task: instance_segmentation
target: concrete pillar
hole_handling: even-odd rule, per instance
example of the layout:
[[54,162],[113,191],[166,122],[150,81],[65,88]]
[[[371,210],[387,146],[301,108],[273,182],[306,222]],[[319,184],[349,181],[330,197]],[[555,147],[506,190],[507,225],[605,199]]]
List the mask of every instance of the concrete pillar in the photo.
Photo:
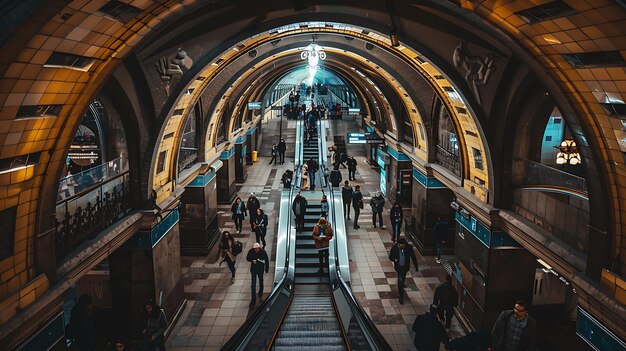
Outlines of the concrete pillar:
[[216,173],[213,168],[209,168],[208,172],[199,175],[190,183],[186,187],[181,199],[184,209],[181,214],[180,223],[180,240],[181,254],[195,256],[207,254],[210,245],[214,240],[218,228],[217,221],[217,194]]
[[[412,164],[409,158],[403,153],[397,151],[388,146],[388,152],[390,156],[390,164],[387,171],[388,175],[387,184],[387,199],[392,205],[396,200],[400,202],[402,207],[411,207],[411,202],[410,201],[411,195],[410,190],[411,192],[410,186],[402,186],[402,182],[401,175],[403,171],[412,169]],[[401,189],[403,193],[400,193]]]
[[454,247],[454,210],[449,206],[454,198],[454,193],[433,177],[427,177],[424,173],[417,169],[413,168],[412,203],[411,217],[412,223],[412,238],[418,249],[423,255],[433,255],[436,253],[432,228],[439,218],[447,220],[450,230],[443,250],[443,254],[452,254]]
[[233,147],[229,150],[222,152],[220,160],[223,164],[217,171],[217,199],[219,204],[228,204],[233,202],[236,190],[235,176],[235,147]]
[[140,311],[143,307],[146,298],[151,297],[163,308],[170,323],[174,323],[174,318],[182,307],[185,300],[181,266],[179,232],[179,211],[175,208],[169,212],[164,211],[162,220],[157,223],[156,218],[152,221],[146,221],[135,235],[109,256],[109,266],[111,277],[112,306],[115,314],[119,316],[117,328],[131,339],[140,339],[143,322]]
[[460,296],[459,307],[467,319],[475,329],[481,329],[490,330],[501,311],[512,308],[516,300],[523,299],[529,303],[532,301],[536,267],[536,258],[503,232],[490,228],[463,210],[455,213],[456,227],[455,253],[456,257],[453,267],[455,279],[452,280]]
[[253,164],[252,157],[252,151],[256,150],[257,138],[257,127],[252,127],[246,134],[246,140],[245,144],[246,148],[245,159],[247,165],[251,165]]

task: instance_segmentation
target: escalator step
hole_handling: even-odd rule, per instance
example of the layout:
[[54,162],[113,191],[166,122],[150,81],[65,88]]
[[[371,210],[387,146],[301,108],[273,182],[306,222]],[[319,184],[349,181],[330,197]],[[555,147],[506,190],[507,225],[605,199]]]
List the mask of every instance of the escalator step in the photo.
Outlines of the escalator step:
[[275,344],[277,346],[290,346],[294,347],[307,346],[342,346],[344,343],[343,338],[339,337],[328,337],[325,335],[321,335],[314,338],[292,337],[294,338],[281,338],[280,336],[276,339]]

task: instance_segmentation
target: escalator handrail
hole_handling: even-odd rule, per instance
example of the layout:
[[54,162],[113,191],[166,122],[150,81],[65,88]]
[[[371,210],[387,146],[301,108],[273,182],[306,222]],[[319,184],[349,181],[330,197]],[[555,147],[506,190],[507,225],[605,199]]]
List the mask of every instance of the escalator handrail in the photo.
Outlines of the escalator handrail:
[[[286,208],[286,215],[280,215],[278,238],[279,243],[281,240],[280,236],[286,233],[285,238],[286,252],[283,266],[278,278],[275,277],[275,282],[274,287],[265,301],[254,312],[225,344],[220,348],[223,350],[246,350],[250,342],[269,313],[276,313],[280,312],[284,315],[289,307],[288,303],[281,312],[272,307],[277,298],[284,292],[289,293],[293,291],[295,264],[295,231],[291,223],[292,213],[291,208],[291,204],[295,195],[296,184],[301,184],[301,163],[302,151],[298,152],[298,147],[299,143],[298,136],[302,136],[302,124],[299,120],[296,129],[296,142],[294,174],[295,181],[292,185],[289,191],[288,201],[284,203],[281,195],[281,214]],[[280,231],[282,226],[285,231]]]

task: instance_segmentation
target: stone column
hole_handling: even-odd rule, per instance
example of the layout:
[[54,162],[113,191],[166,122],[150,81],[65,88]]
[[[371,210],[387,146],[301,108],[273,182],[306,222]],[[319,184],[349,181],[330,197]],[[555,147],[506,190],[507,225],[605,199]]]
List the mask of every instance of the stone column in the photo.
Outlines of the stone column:
[[235,180],[235,147],[234,147],[229,150],[222,152],[220,160],[223,164],[217,171],[217,199],[220,204],[230,204],[234,199],[236,187]]
[[130,338],[139,339],[143,328],[143,319],[140,311],[143,307],[146,298],[151,297],[163,308],[170,323],[174,323],[174,317],[183,306],[185,300],[181,267],[179,232],[179,214],[177,208],[164,210],[163,219],[159,222],[154,218],[143,223],[141,228],[135,235],[109,256],[109,266],[111,277],[112,307],[115,314],[120,317],[117,319],[119,331],[126,332]]
[[212,167],[207,172],[199,175],[190,183],[186,187],[181,199],[184,210],[181,214],[180,223],[180,240],[181,254],[195,256],[202,255],[206,255],[209,249],[209,245],[214,241],[217,230],[217,192],[216,173]]
[[232,159],[234,160],[235,166],[235,177],[237,183],[244,183],[247,177],[246,163],[244,159],[246,154],[247,149],[247,145],[245,144],[246,136],[240,137],[235,145],[235,152]]
[[439,218],[447,221],[451,232],[447,236],[446,244],[443,249],[443,254],[452,254],[454,247],[454,210],[449,206],[454,198],[454,193],[433,177],[427,177],[424,173],[413,167],[412,203],[411,218],[413,226],[412,238],[418,249],[423,255],[435,255],[435,244],[433,234],[433,227]]

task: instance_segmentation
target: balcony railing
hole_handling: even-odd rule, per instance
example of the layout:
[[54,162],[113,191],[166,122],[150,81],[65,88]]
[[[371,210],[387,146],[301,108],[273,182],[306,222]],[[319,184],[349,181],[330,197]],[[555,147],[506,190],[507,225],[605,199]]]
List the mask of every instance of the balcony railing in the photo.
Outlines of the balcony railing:
[[524,162],[524,176],[523,185],[555,187],[568,189],[585,194],[587,193],[586,180],[584,178],[559,170],[555,168],[526,159]]
[[[94,236],[114,222],[122,218],[129,211],[130,187],[130,179],[125,159],[120,158],[95,169],[91,169],[76,175],[64,178],[59,193],[61,200],[57,202],[55,217],[55,244],[57,257],[64,257],[83,241]],[[64,181],[67,187],[71,186],[77,192],[73,196],[67,192],[61,195]]]
[[97,185],[108,181],[119,176],[124,173],[128,172],[128,165],[127,158],[121,157],[102,164],[82,172],[62,178],[59,184],[57,203],[81,194],[89,190]]
[[459,156],[446,149],[439,145],[437,145],[437,150],[436,159],[437,163],[443,166],[447,169],[451,171],[458,176],[461,177],[461,170]]

